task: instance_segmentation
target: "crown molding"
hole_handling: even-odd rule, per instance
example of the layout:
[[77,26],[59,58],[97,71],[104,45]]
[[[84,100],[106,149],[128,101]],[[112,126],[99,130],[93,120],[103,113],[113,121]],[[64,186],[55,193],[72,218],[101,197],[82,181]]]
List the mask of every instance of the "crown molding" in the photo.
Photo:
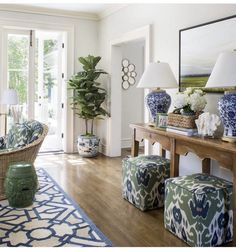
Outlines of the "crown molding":
[[37,7],[29,6],[21,4],[22,5],[12,4],[0,4],[0,11],[6,11],[23,13],[36,14],[43,15],[47,15],[61,17],[73,18],[77,19],[92,20],[97,21],[99,20],[99,16],[96,14],[83,12],[73,11],[64,10],[54,9],[49,8]]
[[98,14],[98,19],[101,20],[115,13],[124,8],[128,6],[130,4],[115,4],[115,5],[105,9],[105,10],[99,13]]

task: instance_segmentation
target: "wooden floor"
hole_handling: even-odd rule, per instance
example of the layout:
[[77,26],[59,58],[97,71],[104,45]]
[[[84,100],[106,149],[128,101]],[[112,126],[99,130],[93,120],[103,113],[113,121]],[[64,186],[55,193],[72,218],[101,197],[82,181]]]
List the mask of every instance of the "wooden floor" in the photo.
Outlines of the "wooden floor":
[[[112,242],[114,246],[166,246],[187,246],[183,242],[164,229],[163,220],[163,209],[160,209],[147,212],[142,212],[123,199],[121,195],[121,162],[122,158],[111,158],[100,155],[95,158],[82,158],[76,154],[70,155],[62,154],[52,155],[42,155],[37,158],[35,166],[44,168],[58,183],[68,194],[72,199],[78,203],[88,216],[96,225]],[[129,154],[126,150],[122,156]]]

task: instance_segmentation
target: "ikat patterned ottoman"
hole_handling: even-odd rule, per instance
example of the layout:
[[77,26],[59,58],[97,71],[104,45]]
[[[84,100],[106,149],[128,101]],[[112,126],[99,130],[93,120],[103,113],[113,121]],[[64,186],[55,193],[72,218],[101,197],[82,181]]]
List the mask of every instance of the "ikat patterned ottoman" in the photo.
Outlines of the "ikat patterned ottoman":
[[169,178],[170,174],[170,162],[169,160],[156,155],[150,155],[148,156],[140,156],[132,158],[127,158],[123,159],[123,171],[122,169],[123,177],[123,191],[122,195],[124,199],[125,199],[138,208],[143,211],[163,207],[164,201],[164,182],[166,178]]
[[218,246],[230,241],[232,241],[233,223],[233,201],[232,199],[233,187],[232,183],[214,176],[205,174],[196,174],[192,175],[167,179],[165,183],[165,201],[164,220],[165,228],[187,243],[191,246]]

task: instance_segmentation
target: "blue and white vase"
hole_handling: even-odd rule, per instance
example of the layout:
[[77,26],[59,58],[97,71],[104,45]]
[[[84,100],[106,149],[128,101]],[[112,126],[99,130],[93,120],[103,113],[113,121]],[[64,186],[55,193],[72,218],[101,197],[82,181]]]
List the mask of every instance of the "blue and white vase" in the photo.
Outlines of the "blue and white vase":
[[220,115],[224,125],[224,138],[230,138],[236,140],[236,93],[228,93],[230,94],[225,94],[219,101],[219,109]]
[[171,103],[171,99],[170,95],[165,92],[164,90],[156,91],[155,90],[151,92],[146,96],[145,101],[151,115],[153,122],[156,122],[157,113],[167,113]]
[[77,147],[78,149],[79,155],[83,157],[94,157],[98,155],[99,148],[99,144],[100,140],[98,137],[93,135],[94,136],[84,135],[79,135],[78,139],[78,143]]

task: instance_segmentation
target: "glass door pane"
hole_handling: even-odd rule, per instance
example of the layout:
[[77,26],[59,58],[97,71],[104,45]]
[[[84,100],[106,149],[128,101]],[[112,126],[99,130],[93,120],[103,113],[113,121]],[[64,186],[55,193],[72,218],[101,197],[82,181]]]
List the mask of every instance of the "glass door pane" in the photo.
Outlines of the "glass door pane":
[[[28,100],[27,100],[29,80],[29,51],[30,37],[28,31],[13,31],[7,33],[7,84],[8,88],[16,90],[18,95],[19,101],[19,105],[15,109],[20,111],[21,113],[20,121],[26,120],[28,113]],[[13,117],[11,113],[8,117],[8,129],[13,122]]]
[[61,126],[61,58],[61,41],[59,33],[53,32],[38,31],[36,34],[36,65],[37,71],[36,75],[35,102],[35,118],[49,126],[49,131],[41,149],[43,151],[54,151],[62,149]]

